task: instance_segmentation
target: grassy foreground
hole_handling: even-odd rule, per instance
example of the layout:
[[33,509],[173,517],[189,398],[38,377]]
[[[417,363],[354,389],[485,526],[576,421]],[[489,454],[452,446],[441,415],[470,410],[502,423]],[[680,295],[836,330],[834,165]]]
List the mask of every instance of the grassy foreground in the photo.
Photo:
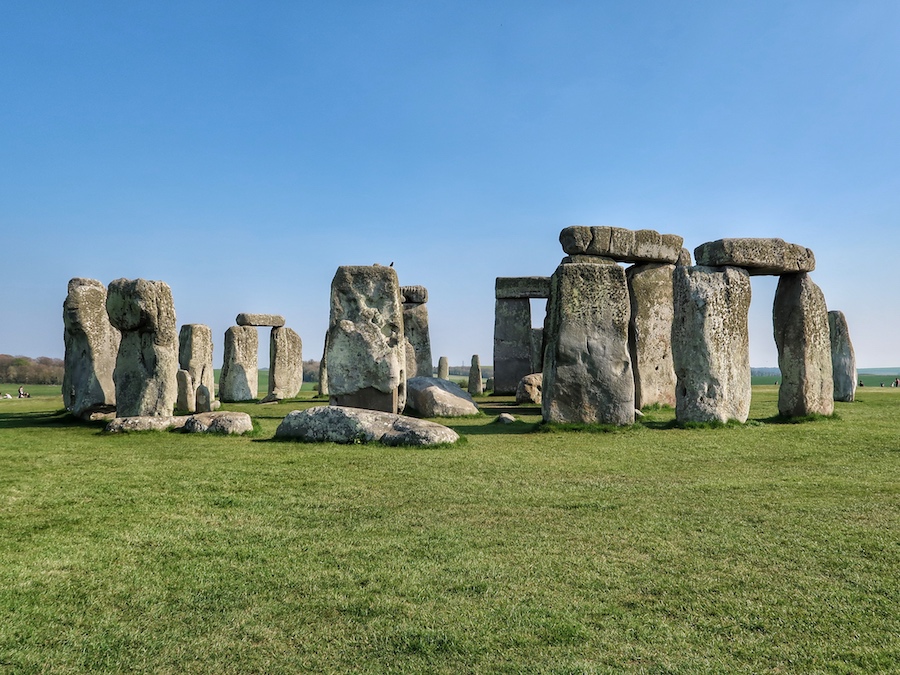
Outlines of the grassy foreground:
[[[433,450],[284,443],[270,440],[282,416],[313,401],[226,406],[252,413],[261,428],[255,437],[231,438],[155,433],[104,435],[98,425],[75,423],[62,411],[58,395],[0,402],[0,673],[154,672],[159,673],[425,672],[576,673],[612,672],[897,673],[900,649],[900,390],[864,388],[855,404],[837,404],[839,418],[801,424],[775,424],[776,388],[755,386],[750,425],[688,431],[669,427],[672,410],[653,410],[634,428],[610,433],[533,432],[540,411],[499,398],[480,399],[487,416],[450,422],[467,440],[451,448]],[[522,420],[506,427],[490,422],[503,409]]]

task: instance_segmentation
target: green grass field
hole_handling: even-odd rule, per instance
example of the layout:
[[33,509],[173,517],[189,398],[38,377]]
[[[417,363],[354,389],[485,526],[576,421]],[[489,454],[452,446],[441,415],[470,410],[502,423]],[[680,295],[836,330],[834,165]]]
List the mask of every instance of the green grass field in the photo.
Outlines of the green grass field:
[[[569,673],[852,673],[897,672],[900,655],[900,390],[864,387],[856,404],[837,404],[838,418],[800,424],[775,423],[777,389],[755,386],[750,424],[737,427],[686,430],[670,427],[671,409],[652,410],[634,427],[609,433],[536,431],[540,410],[498,396],[478,399],[487,415],[450,422],[467,440],[448,449],[419,449],[286,443],[270,440],[280,419],[290,410],[317,404],[306,391],[301,399],[272,405],[234,404],[225,408],[250,412],[260,427],[252,438],[148,433],[104,435],[101,425],[75,422],[62,411],[59,395],[0,401],[0,673],[154,672],[159,673],[430,672]],[[499,411],[510,411],[521,420],[507,427],[491,423]]]

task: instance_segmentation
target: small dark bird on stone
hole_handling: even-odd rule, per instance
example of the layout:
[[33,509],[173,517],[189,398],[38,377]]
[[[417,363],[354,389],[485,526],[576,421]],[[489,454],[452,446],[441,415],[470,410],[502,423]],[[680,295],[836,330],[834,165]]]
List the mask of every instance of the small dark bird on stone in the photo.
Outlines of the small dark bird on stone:
[[392,261],[389,265],[389,267],[393,267],[394,266],[394,262]]

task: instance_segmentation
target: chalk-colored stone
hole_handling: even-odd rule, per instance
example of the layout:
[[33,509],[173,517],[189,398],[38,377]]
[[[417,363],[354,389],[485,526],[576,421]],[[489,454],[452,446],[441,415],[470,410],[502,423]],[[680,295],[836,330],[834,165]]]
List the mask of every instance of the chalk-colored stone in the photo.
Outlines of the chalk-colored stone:
[[255,400],[258,396],[258,333],[255,327],[248,326],[233,326],[225,331],[223,366],[220,374],[219,391],[219,399],[225,402],[237,402]]
[[542,373],[534,373],[523,377],[517,388],[516,395],[516,404],[533,404],[542,405],[542,387],[543,377]]
[[423,417],[453,417],[473,415],[479,413],[478,408],[471,396],[455,383],[440,378],[424,377],[415,377],[408,380],[408,390],[407,409]]
[[833,310],[828,312],[829,325],[835,401],[850,402],[854,401],[858,378],[854,349],[850,337],[848,324],[842,311]]
[[344,444],[379,442],[385,445],[396,446],[400,445],[427,446],[454,443],[459,439],[459,435],[451,429],[433,422],[385,412],[339,406],[322,406],[289,413],[277,428],[275,438],[279,439],[321,443],[330,442]]

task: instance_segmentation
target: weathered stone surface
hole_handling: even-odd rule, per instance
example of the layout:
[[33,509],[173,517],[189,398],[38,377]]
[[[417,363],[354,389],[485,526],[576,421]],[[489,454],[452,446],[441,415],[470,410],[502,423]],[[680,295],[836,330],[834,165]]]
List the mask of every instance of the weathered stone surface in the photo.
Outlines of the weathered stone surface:
[[[411,303],[407,302],[403,306],[403,317],[404,333],[413,353],[407,355],[408,361],[415,364],[415,369],[408,369],[406,377],[411,377],[416,375],[431,376],[433,369],[433,364],[431,347],[427,303]],[[413,297],[427,297],[427,291]],[[415,288],[424,290],[423,286],[402,288]]]
[[530,276],[526,277],[497,277],[495,283],[495,298],[500,299],[520,299],[543,298],[549,298],[550,278],[545,276]]
[[209,412],[213,410],[213,401],[210,389],[205,385],[201,385],[196,388],[196,404],[195,409],[197,413]]
[[253,430],[251,417],[247,413],[227,411],[200,413],[190,416],[181,427],[185,433],[208,433],[234,435],[240,435]]
[[423,304],[428,302],[428,293],[426,287],[419,285],[412,285],[408,286],[400,286],[401,301],[405,304]]
[[122,334],[113,378],[116,390],[116,409],[118,417],[153,416],[171,416],[177,398],[178,342],[175,311],[170,286],[160,281],[117,279],[109,284],[106,306],[110,321]]
[[543,355],[544,351],[543,334],[543,328],[532,328],[532,372],[542,372],[543,368]]
[[480,363],[480,357],[477,355],[473,355],[472,357],[468,380],[467,392],[472,396],[478,396],[482,395],[484,391],[482,375],[482,371]]
[[692,266],[692,259],[690,251],[686,248],[682,248],[678,261],[675,263],[680,266]]
[[616,265],[619,263],[612,258],[597,255],[577,254],[563,257],[560,264],[591,264],[612,265]]
[[629,330],[629,346],[635,385],[635,407],[639,409],[646,406],[656,404],[675,406],[675,396],[676,380],[671,348],[671,337],[674,311],[672,279],[675,265],[649,263],[629,267],[626,272],[631,308],[631,316]]
[[238,402],[256,399],[258,395],[258,333],[255,327],[248,326],[233,326],[225,331],[223,366],[220,374],[219,391],[219,399],[225,402]]
[[107,289],[101,282],[92,279],[74,278],[68,282],[67,296],[63,305],[65,359],[62,391],[65,407],[75,416],[89,420],[94,413],[104,414],[114,411],[116,402],[113,375],[121,335],[110,323],[106,309]]
[[773,312],[774,333],[782,379],[779,389],[778,409],[781,415],[789,417],[800,417],[812,414],[831,415],[834,410],[834,391],[828,314],[823,292],[805,273],[781,275],[776,291]]
[[485,391],[493,391],[494,389],[494,378],[487,378],[486,382],[485,383]]
[[478,408],[471,396],[455,383],[440,378],[424,377],[416,377],[408,380],[408,392],[407,409],[425,417],[454,417],[478,414]]
[[426,446],[457,442],[459,435],[452,430],[436,423],[385,412],[339,406],[323,406],[289,413],[276,430],[275,438],[300,440],[306,442],[331,442],[343,444],[378,442],[390,446],[403,445]]
[[176,374],[177,393],[176,402],[176,409],[180,411],[192,413],[196,411],[196,393],[191,375],[187,370],[179,369]]
[[628,346],[628,326],[630,307],[624,270],[617,265],[567,264],[558,267],[552,279],[545,336],[546,349],[543,375],[542,414],[545,421],[568,423],[599,423],[625,425],[634,423],[634,385]]
[[118,417],[109,422],[104,430],[108,433],[120,433],[140,431],[164,431],[172,429],[180,429],[186,422],[189,416],[132,416],[128,417]]
[[268,389],[268,396],[275,400],[281,400],[295,397],[302,387],[303,375],[302,342],[300,337],[293,329],[285,327],[276,327],[271,330],[270,337],[270,363]]
[[854,350],[850,338],[848,324],[842,311],[833,310],[828,312],[829,325],[835,401],[850,402],[855,401],[855,394],[858,378]]
[[394,268],[377,265],[373,266],[340,266],[331,284],[331,309],[327,351],[329,396],[332,405],[362,407],[394,413],[404,408],[406,396],[406,344],[399,282]]
[[560,242],[568,255],[590,255],[607,257],[622,262],[653,262],[674,263],[679,259],[684,239],[678,235],[661,234],[653,230],[633,230],[604,226],[572,226],[563,229],[560,234]]
[[530,299],[495,299],[495,316],[493,362],[494,368],[495,392],[499,394],[513,394],[520,379],[532,371],[532,323]]
[[517,421],[515,417],[509,413],[502,413],[495,419],[495,423],[505,424],[509,424],[513,423]]
[[329,394],[328,386],[327,367],[328,337],[327,331],[326,330],[323,353],[320,363],[319,372],[318,393],[322,396],[328,396]]
[[285,325],[285,319],[282,315],[271,314],[249,313],[239,313],[236,318],[236,324],[240,326],[265,327],[281,327]]
[[673,274],[674,323],[672,333],[672,354],[677,381],[676,392],[676,419],[680,422],[746,421],[749,412],[751,393],[748,328],[748,313],[751,296],[750,278],[746,271],[737,267],[714,268],[700,266],[686,267],[677,266]]
[[[209,326],[201,324],[186,324],[181,327],[179,334],[179,364],[180,368],[189,372],[194,390],[189,400],[193,400],[196,405],[197,391],[201,386],[205,386],[209,395],[215,390],[213,358],[213,347],[212,332]],[[187,408],[191,412],[195,411],[204,412],[198,408]]]
[[449,380],[449,362],[447,356],[440,356],[438,364],[438,378],[445,380]]
[[542,373],[534,373],[524,377],[519,383],[516,393],[516,404],[542,404],[542,387],[543,377]]
[[800,245],[788,243],[778,238],[727,238],[702,244],[695,249],[694,254],[697,265],[704,266],[733,266],[745,268],[750,275],[779,275],[788,273],[807,272],[815,270],[815,257],[811,250]]

